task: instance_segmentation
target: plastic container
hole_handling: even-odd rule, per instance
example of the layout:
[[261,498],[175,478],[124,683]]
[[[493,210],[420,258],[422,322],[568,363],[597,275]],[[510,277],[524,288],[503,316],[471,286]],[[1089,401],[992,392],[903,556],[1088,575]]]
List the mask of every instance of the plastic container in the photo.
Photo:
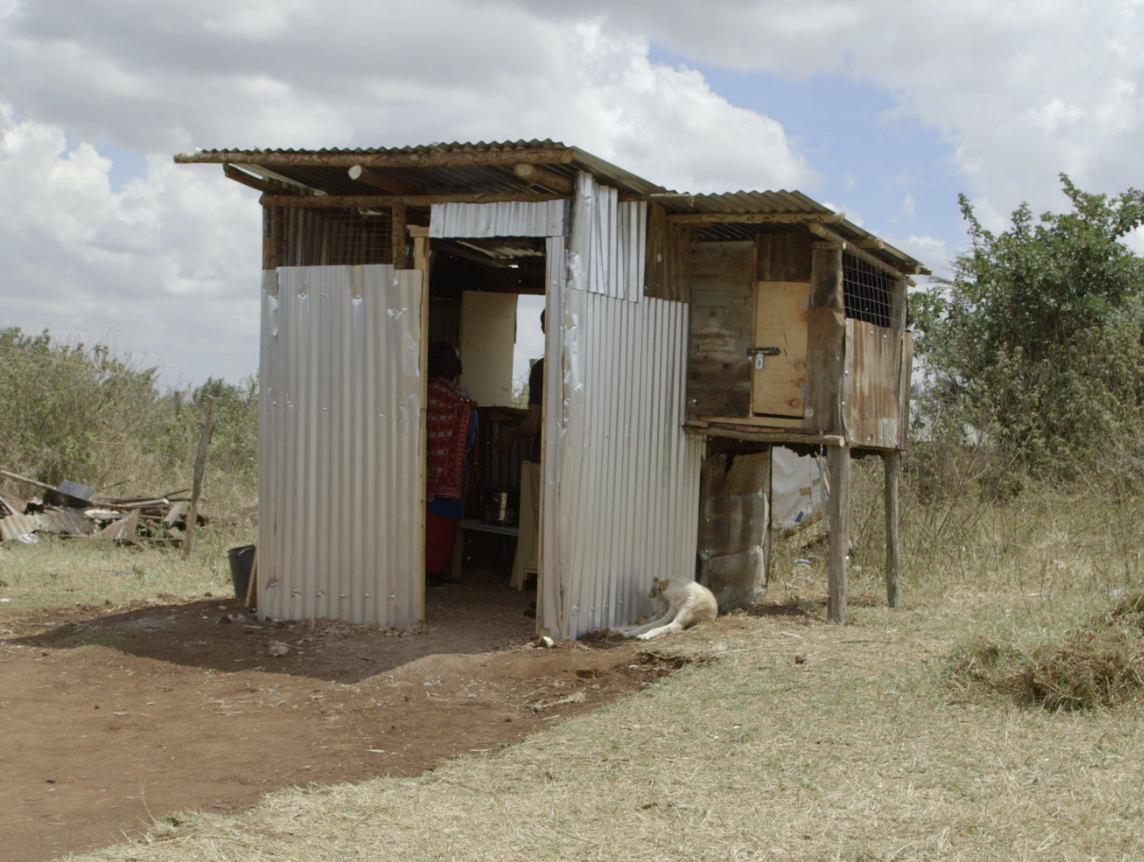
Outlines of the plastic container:
[[252,545],[248,545],[229,549],[228,555],[231,574],[236,597],[245,600],[249,586],[256,546]]

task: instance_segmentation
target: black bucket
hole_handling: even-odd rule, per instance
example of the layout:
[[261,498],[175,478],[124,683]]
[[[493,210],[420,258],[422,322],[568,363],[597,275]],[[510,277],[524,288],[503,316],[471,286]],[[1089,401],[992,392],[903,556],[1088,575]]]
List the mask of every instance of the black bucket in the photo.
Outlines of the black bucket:
[[255,552],[255,545],[247,545],[228,550],[228,554],[232,580],[235,592],[237,598],[245,600],[248,590]]

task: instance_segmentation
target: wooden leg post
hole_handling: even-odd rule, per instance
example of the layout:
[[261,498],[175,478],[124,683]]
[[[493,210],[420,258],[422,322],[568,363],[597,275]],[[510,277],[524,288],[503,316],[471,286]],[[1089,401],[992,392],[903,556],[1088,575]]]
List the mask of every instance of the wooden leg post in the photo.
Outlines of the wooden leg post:
[[850,492],[851,486],[851,463],[849,447],[844,444],[828,448],[828,465],[830,480],[829,594],[828,617],[831,622],[842,624],[846,623],[847,570],[849,555]]
[[896,450],[883,453],[885,481],[886,547],[886,580],[888,604],[892,608],[900,608],[902,603],[900,576],[900,557],[899,524],[900,517],[898,492],[901,461],[901,452]]

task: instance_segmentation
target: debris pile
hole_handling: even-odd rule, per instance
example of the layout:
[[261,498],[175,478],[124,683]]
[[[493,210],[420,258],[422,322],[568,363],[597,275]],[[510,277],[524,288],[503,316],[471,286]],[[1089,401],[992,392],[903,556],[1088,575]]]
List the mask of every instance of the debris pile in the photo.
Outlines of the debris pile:
[[[29,544],[36,543],[36,533],[49,533],[68,536],[128,542],[148,541],[179,545],[183,541],[191,500],[189,488],[153,497],[112,499],[101,497],[96,490],[72,481],[65,481],[55,487],[0,469],[0,476],[43,489],[41,496],[26,499],[0,490],[0,542],[14,541]],[[197,525],[210,523],[211,516],[199,511],[194,519]]]

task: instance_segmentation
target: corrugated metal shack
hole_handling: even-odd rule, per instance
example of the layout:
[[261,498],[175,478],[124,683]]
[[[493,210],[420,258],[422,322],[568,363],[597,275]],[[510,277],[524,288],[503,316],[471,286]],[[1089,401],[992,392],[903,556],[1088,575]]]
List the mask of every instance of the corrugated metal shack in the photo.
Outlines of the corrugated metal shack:
[[[772,444],[827,449],[832,483],[830,617],[845,620],[850,455],[877,452],[887,459],[887,515],[895,524],[898,453],[906,444],[911,343],[905,320],[907,275],[925,271],[918,263],[796,191],[693,195],[668,191],[573,147],[548,141],[343,150],[216,150],[177,155],[176,162],[222,164],[228,177],[261,191],[264,220],[261,361],[261,465],[258,610],[270,618],[330,618],[402,626],[424,618],[425,345],[441,337],[463,346],[465,377],[511,374],[511,346],[497,327],[463,323],[486,301],[528,293],[545,295],[547,321],[537,628],[559,638],[632,622],[646,609],[644,596],[653,576],[698,574],[726,607],[756,599],[765,585],[769,531],[769,454]],[[891,605],[896,603],[896,530],[890,529],[887,572]],[[519,483],[518,463],[494,468]]]

